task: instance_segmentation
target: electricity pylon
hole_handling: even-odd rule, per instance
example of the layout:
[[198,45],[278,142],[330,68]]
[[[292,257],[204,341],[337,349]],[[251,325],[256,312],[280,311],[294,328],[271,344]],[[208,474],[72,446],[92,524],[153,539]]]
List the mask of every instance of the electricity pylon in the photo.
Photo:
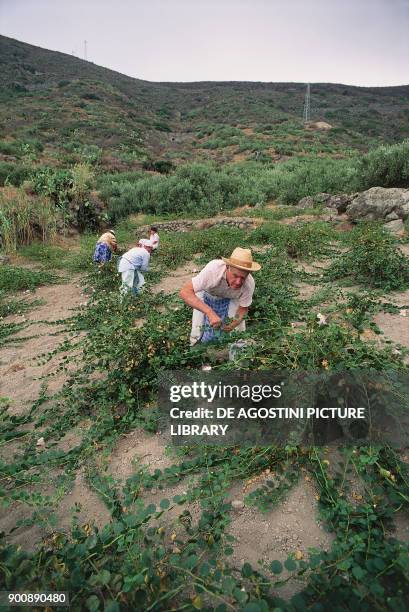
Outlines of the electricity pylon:
[[304,123],[306,123],[310,121],[310,85],[308,82],[305,97],[303,113],[303,119]]

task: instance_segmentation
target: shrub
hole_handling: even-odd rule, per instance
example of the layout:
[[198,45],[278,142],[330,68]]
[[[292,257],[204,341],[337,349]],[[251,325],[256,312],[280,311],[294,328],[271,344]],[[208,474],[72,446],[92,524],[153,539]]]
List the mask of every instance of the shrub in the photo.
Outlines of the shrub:
[[58,216],[55,207],[48,198],[33,198],[28,196],[22,188],[14,188],[8,187],[0,195],[0,230],[6,252],[14,252],[18,246],[30,244],[37,237],[44,241],[52,240],[56,232],[57,220]]
[[155,171],[160,173],[167,174],[174,169],[174,165],[170,161],[162,160],[155,161],[151,160],[146,160],[142,166],[145,170]]
[[[271,199],[275,199],[284,204],[294,204],[304,197],[322,192],[332,193],[352,192],[378,184],[403,184],[409,174],[408,166],[404,159],[409,159],[409,141],[405,141],[400,145],[380,148],[361,158],[355,153],[344,159],[320,158],[296,158],[280,164],[249,162],[221,167],[212,164],[196,163],[180,166],[170,177],[144,176],[136,180],[119,177],[114,189],[104,188],[103,195],[108,204],[111,221],[115,221],[128,214],[140,212],[159,214],[168,213],[212,214],[238,205],[264,203]],[[384,168],[389,168],[389,175],[386,171],[376,174],[376,165],[383,160]]]
[[21,154],[21,143],[17,141],[0,141],[0,153],[7,155],[16,156],[22,155]]
[[379,225],[371,223],[360,226],[354,233],[354,242],[350,251],[341,255],[326,272],[326,276],[329,280],[348,277],[371,287],[384,289],[385,291],[403,289],[409,287],[409,259],[399,250],[393,237]]
[[401,143],[389,146],[382,146],[370,152],[361,158],[358,167],[358,174],[360,177],[359,185],[361,189],[367,189],[373,186],[394,187],[409,185],[409,140],[406,140]]
[[0,186],[5,186],[3,185],[10,184],[15,186],[19,186],[31,175],[32,169],[24,165],[8,162],[0,162]]
[[38,271],[30,269],[21,268],[13,266],[4,265],[0,267],[0,291],[7,293],[22,290],[32,290],[41,285],[48,284],[55,282],[57,278],[49,272],[43,271]]
[[172,131],[171,127],[167,124],[163,122],[155,122],[153,126],[156,130],[164,132],[170,132]]

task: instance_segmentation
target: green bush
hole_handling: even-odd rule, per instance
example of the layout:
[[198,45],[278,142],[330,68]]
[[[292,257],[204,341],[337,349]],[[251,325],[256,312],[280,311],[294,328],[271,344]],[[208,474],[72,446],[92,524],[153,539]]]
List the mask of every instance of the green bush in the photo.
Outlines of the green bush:
[[155,171],[160,173],[167,174],[174,169],[174,165],[170,161],[162,160],[152,161],[154,160],[146,160],[142,165],[143,169],[151,171]]
[[4,162],[0,161],[0,186],[4,186],[6,184],[11,184],[15,186],[20,186],[30,175],[33,169],[26,166],[14,163],[8,162]]
[[299,157],[280,164],[258,163],[254,161],[220,167],[209,163],[194,163],[181,166],[169,177],[123,174],[114,180],[106,178],[101,181],[102,197],[107,201],[111,222],[115,221],[129,214],[141,212],[157,214],[170,213],[181,213],[209,215],[240,205],[262,203],[274,199],[284,204],[294,204],[304,197],[322,192],[332,193],[352,192],[378,185],[388,186],[405,184],[409,175],[409,140],[397,145],[379,148],[360,158],[356,152],[344,159],[337,159],[317,157]]
[[6,293],[22,290],[32,290],[41,285],[48,284],[56,282],[57,278],[56,276],[48,272],[16,267],[14,266],[4,265],[0,267],[0,291]]
[[401,143],[389,146],[382,146],[370,152],[362,157],[358,165],[358,174],[360,178],[359,185],[360,189],[367,189],[373,186],[394,187],[405,187],[409,185],[409,140],[406,140]]
[[372,223],[360,226],[354,233],[353,240],[353,245],[350,251],[341,255],[326,272],[326,277],[330,280],[341,278],[351,278],[355,281],[376,288],[380,288],[386,291],[404,289],[409,286],[409,258],[404,256],[398,248],[394,239],[388,232],[378,225]]
[[21,150],[21,143],[18,141],[0,141],[0,153],[7,155],[16,156],[20,156],[22,151]]

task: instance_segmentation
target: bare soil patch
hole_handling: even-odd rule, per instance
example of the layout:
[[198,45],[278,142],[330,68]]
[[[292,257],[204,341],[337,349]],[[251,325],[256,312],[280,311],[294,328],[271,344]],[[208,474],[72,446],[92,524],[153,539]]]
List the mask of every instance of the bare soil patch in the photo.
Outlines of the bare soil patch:
[[[271,512],[263,514],[256,508],[244,506],[242,510],[234,511],[233,518],[229,531],[235,538],[236,542],[232,544],[234,552],[231,558],[233,565],[240,567],[247,561],[256,567],[259,560],[269,562],[276,559],[283,563],[290,553],[301,553],[303,557],[307,556],[308,550],[314,548],[329,549],[334,538],[332,534],[326,532],[318,520],[318,514],[315,489],[310,481],[302,480],[289,493],[287,499]],[[277,592],[283,597],[289,597],[302,588],[303,584],[291,582]]]
[[73,516],[76,515],[80,524],[93,523],[101,529],[111,518],[110,512],[98,495],[87,485],[84,472],[80,470],[76,475],[72,491],[67,493],[61,501],[57,511],[58,525],[59,529],[66,530],[70,528]]
[[[84,300],[84,296],[78,282],[74,282],[44,287],[40,287],[31,294],[34,299],[44,299],[44,304],[25,315],[13,315],[5,319],[5,323],[26,322],[31,323],[13,337],[21,341],[17,343],[11,342],[0,349],[0,395],[12,399],[10,412],[14,414],[22,414],[30,407],[39,394],[43,382],[42,377],[54,373],[63,353],[56,355],[50,360],[43,364],[40,360],[48,353],[55,350],[61,343],[69,337],[69,333],[63,333],[64,324],[56,323],[72,315],[72,309],[79,306]],[[66,377],[63,371],[52,377],[51,386],[54,391],[61,387]]]
[[171,274],[169,276],[165,277],[156,285],[152,289],[152,293],[158,293],[162,291],[168,295],[177,291],[196,274],[200,271],[200,266],[194,262],[190,262],[178,268]]
[[[382,331],[385,338],[387,338],[395,343],[409,348],[409,309],[402,308],[399,314],[395,314],[383,312],[377,313],[374,318],[374,321]],[[394,296],[393,297],[394,302],[403,305],[409,305],[409,291],[407,291]]]
[[325,260],[317,260],[310,263],[304,262],[300,262],[296,265],[296,269],[300,271],[309,273],[316,274],[322,273],[323,270],[328,268],[331,264],[330,258]]
[[117,479],[124,481],[134,473],[136,464],[147,466],[152,473],[158,468],[162,470],[178,461],[165,454],[165,446],[162,438],[158,435],[149,434],[140,429],[137,429],[123,436],[119,441],[115,449],[111,455],[109,463],[109,472]]

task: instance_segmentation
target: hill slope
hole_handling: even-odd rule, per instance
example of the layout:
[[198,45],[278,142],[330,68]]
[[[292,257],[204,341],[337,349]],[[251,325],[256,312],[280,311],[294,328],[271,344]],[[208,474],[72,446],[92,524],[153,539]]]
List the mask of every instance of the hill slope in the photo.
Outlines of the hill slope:
[[329,122],[333,129],[324,130],[311,126],[306,130],[301,121],[305,85],[290,83],[205,82],[197,83],[152,83],[132,78],[65,54],[43,49],[5,37],[0,37],[0,123],[3,142],[0,151],[4,161],[30,154],[34,161],[56,165],[68,165],[82,160],[101,163],[107,169],[119,170],[140,167],[145,160],[165,160],[177,163],[194,159],[214,159],[218,161],[238,161],[262,154],[268,160],[278,161],[293,155],[315,154],[341,156],[350,148],[365,150],[384,142],[395,142],[409,136],[409,87],[362,88],[335,84],[312,84],[312,120]]

